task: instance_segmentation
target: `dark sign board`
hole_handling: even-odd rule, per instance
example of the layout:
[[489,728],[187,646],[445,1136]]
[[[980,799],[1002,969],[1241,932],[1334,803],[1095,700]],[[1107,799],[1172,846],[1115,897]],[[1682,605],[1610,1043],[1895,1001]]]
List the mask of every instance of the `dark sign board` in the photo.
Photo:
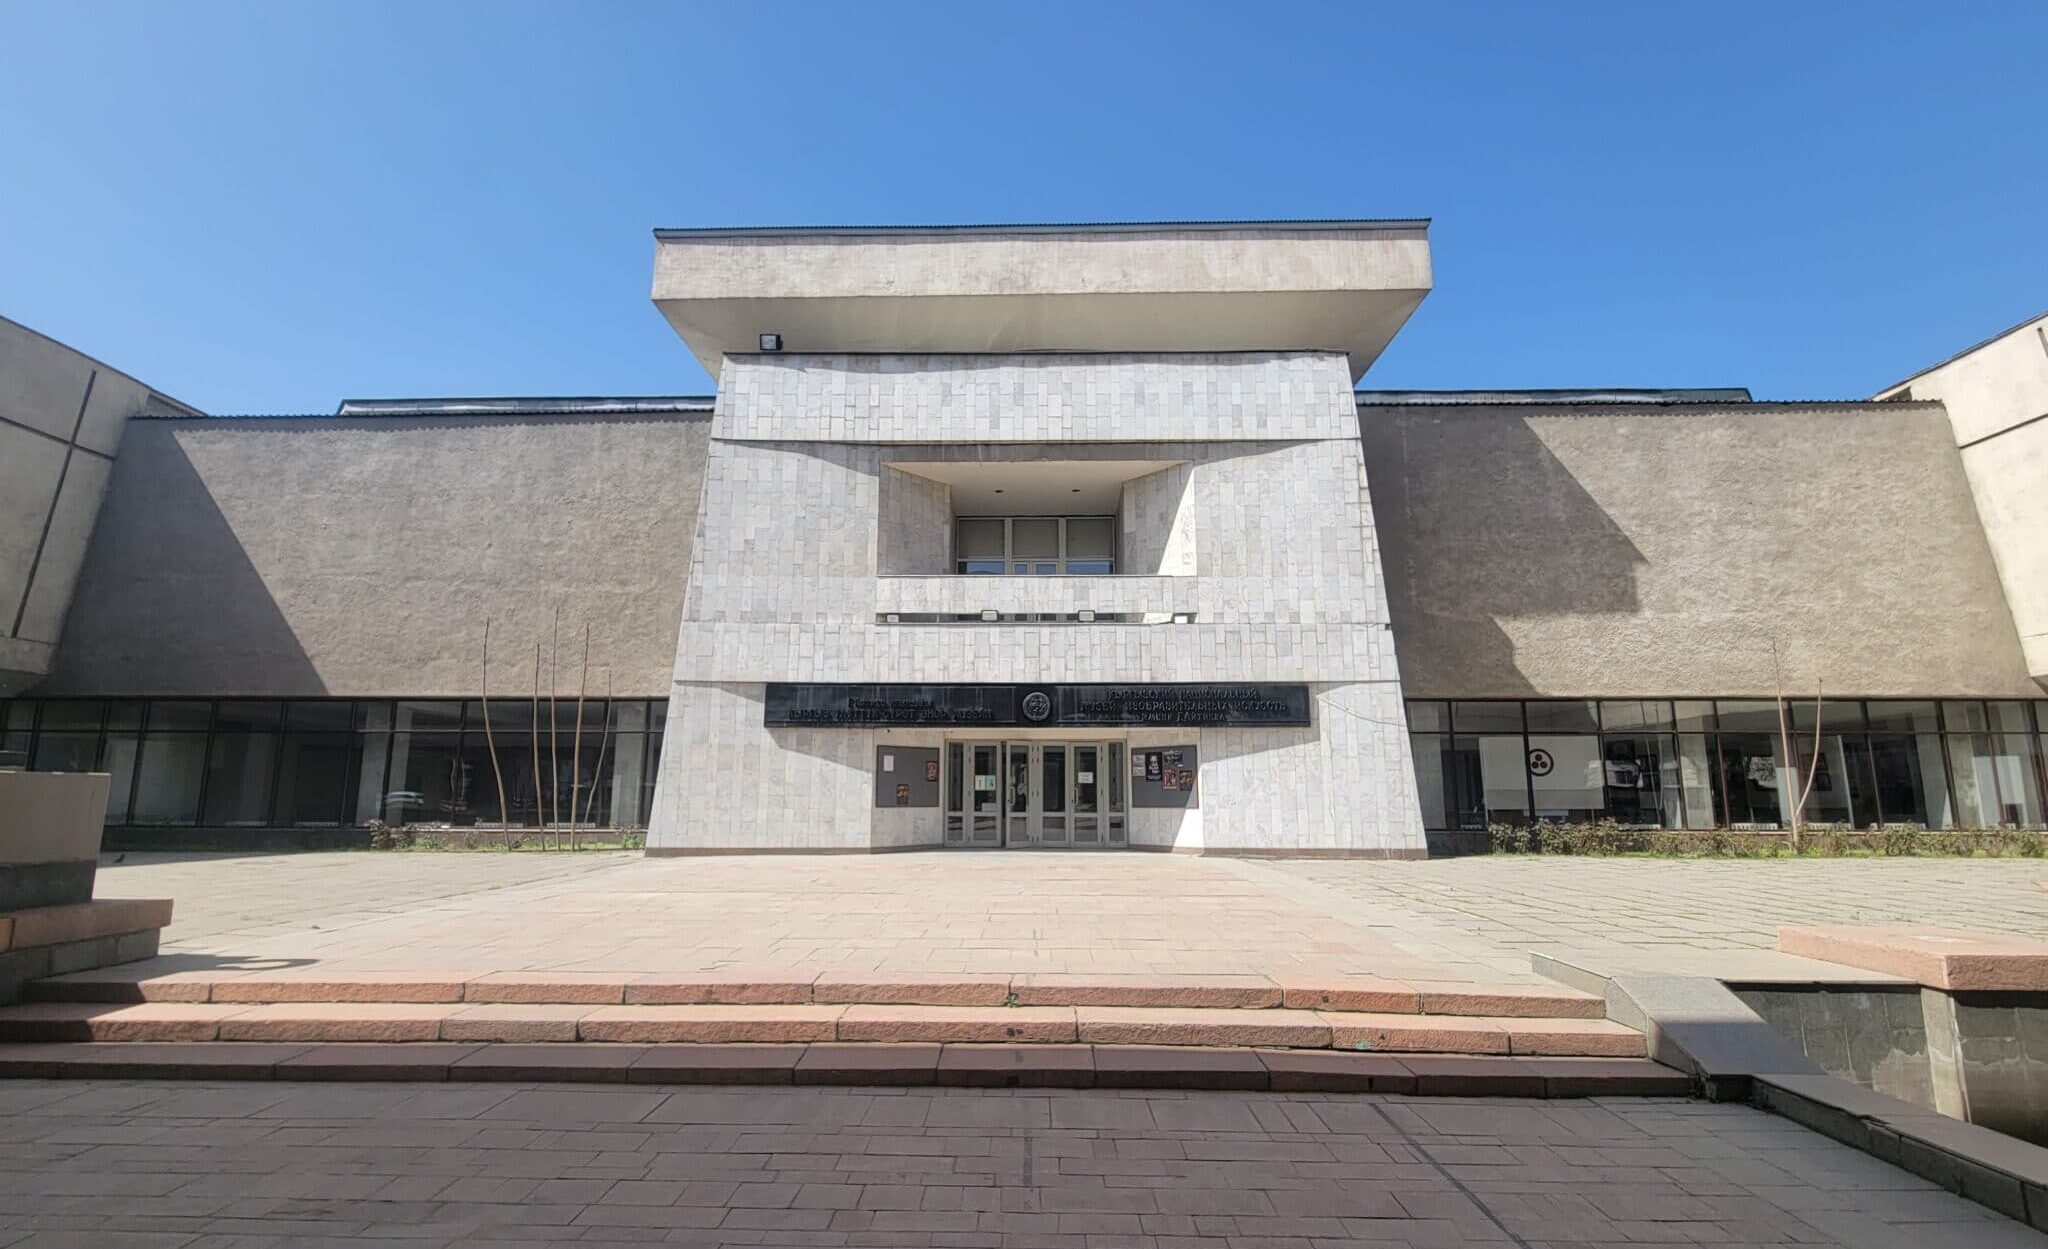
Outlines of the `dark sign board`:
[[1116,727],[1309,726],[1309,688],[1300,684],[962,684],[914,685],[770,684],[766,687],[764,724],[769,727]]

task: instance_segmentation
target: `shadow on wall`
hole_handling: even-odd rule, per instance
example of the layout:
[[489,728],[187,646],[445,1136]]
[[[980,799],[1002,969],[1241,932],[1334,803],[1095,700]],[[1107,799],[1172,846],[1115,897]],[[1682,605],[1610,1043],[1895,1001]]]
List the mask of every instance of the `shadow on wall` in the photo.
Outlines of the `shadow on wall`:
[[328,691],[231,525],[176,438],[173,422],[130,421],[89,546],[51,672],[35,692],[49,694],[219,693],[289,691],[317,695]]
[[1403,686],[1410,696],[1513,696],[1539,693],[1520,669],[1513,644],[1499,622],[1505,618],[1635,613],[1641,609],[1636,576],[1648,560],[1521,417],[1509,413],[1361,408],[1361,435]]

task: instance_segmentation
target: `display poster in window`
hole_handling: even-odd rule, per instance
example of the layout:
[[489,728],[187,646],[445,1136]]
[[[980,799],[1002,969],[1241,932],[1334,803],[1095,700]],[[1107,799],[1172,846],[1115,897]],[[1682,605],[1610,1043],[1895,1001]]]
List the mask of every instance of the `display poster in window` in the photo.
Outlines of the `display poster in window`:
[[1163,760],[1161,751],[1146,751],[1144,755],[1144,775],[1146,780],[1154,783],[1162,781]]
[[926,781],[934,783],[938,782],[940,778],[940,763],[936,760],[931,760],[926,763]]
[[1192,792],[1194,785],[1194,772],[1190,769],[1182,769],[1177,772],[1179,790]]
[[1177,749],[1168,749],[1160,752],[1164,766],[1171,768],[1178,768],[1182,766],[1183,760],[1182,750]]
[[1161,781],[1162,788],[1168,791],[1177,791],[1181,789],[1180,780],[1181,772],[1176,769],[1165,769]]
[[906,806],[910,805],[911,791],[909,784],[905,783],[898,783],[895,788],[895,798],[897,806]]
[[997,787],[997,778],[993,775],[977,775],[974,787],[977,791],[994,792]]
[[1132,751],[1129,756],[1131,768],[1131,775],[1133,779],[1147,779],[1147,764],[1148,752],[1140,751]]

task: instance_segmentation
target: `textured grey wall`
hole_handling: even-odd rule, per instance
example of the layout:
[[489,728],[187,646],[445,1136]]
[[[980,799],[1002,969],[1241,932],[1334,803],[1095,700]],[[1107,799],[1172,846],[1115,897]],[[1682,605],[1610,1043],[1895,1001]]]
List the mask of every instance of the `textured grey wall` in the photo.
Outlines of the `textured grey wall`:
[[1704,407],[1360,406],[1359,417],[1404,686],[1410,697],[1769,694],[1771,640],[1782,648],[1788,687],[1810,693],[1817,678],[1838,694],[1972,694],[2023,697],[2035,694],[1942,409],[1936,404]]
[[453,418],[320,418],[135,421],[128,428],[50,677],[36,689],[47,694],[475,695],[484,617],[494,617],[491,690],[508,695],[531,689],[532,646],[561,606],[564,688],[574,689],[583,622],[593,625],[593,691],[609,667],[620,696],[666,696],[701,490],[707,419],[682,415]]
[[27,327],[0,317],[0,695],[33,680],[47,670],[95,521],[124,424],[133,413],[189,411],[142,383]]

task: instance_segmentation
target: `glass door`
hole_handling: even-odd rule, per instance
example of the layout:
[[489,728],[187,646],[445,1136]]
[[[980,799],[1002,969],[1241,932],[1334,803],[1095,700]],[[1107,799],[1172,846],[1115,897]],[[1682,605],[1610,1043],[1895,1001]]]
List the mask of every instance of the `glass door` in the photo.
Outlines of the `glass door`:
[[1039,756],[1038,785],[1037,842],[1046,847],[1066,847],[1073,844],[1072,827],[1071,758],[1074,748],[1054,742],[1033,747]]
[[972,761],[970,777],[971,791],[968,830],[968,844],[976,846],[1000,846],[1002,842],[998,763],[998,746],[993,743],[974,743],[969,748]]
[[1073,797],[1072,810],[1072,841],[1076,847],[1094,847],[1102,844],[1102,797],[1104,782],[1101,766],[1102,747],[1098,744],[1090,743],[1072,746]]
[[1037,843],[1034,793],[1036,769],[1033,765],[1034,748],[1030,743],[1012,742],[1003,747],[1006,757],[1004,791],[1004,844],[1012,848],[1033,846]]

